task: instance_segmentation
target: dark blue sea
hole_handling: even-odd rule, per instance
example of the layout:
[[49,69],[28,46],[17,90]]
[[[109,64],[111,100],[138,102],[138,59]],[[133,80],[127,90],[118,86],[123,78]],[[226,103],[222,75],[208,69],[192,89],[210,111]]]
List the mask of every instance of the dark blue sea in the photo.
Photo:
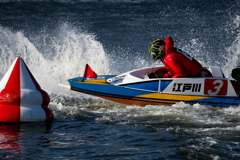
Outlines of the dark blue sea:
[[160,65],[161,61],[153,62],[147,52],[149,43],[155,39],[170,36],[175,40],[175,46],[182,49],[200,61],[203,65],[220,66],[227,77],[231,78],[231,70],[240,65],[240,0],[234,0],[84,0],[0,0],[0,79],[4,75],[17,56],[21,56],[42,88],[50,95],[51,101],[49,107],[54,111],[55,119],[51,122],[28,123],[14,124],[0,124],[0,159],[21,160],[75,159],[88,160],[111,160],[115,159],[148,160],[240,160],[240,107],[219,108],[198,104],[190,105],[182,103],[178,103],[171,106],[157,105],[149,105],[144,107],[125,105],[78,93],[58,86],[60,82],[83,75],[84,66],[88,63],[98,75],[119,74],[136,68]]

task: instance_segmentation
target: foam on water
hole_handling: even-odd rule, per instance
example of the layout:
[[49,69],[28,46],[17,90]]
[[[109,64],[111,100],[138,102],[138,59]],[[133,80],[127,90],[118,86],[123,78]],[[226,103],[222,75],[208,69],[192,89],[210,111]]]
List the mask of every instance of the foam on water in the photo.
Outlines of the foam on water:
[[240,108],[230,108],[222,109],[196,104],[192,105],[186,104],[181,102],[170,106],[150,105],[145,107],[131,106],[127,106],[124,108],[102,108],[93,112],[100,113],[105,115],[101,120],[107,119],[113,121],[120,122],[123,120],[127,120],[127,121],[135,124],[140,123],[151,124],[164,123],[168,122],[169,123],[190,123],[197,124],[212,125],[219,124],[219,125],[232,123],[234,121],[239,121],[240,119],[238,116],[240,113]]

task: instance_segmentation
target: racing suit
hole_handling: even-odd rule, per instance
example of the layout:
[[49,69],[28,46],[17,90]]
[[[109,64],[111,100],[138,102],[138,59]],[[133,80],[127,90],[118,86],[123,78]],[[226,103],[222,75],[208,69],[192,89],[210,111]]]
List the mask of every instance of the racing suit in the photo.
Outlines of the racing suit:
[[165,68],[169,71],[162,77],[169,78],[176,78],[191,77],[195,77],[199,76],[202,70],[202,65],[192,57],[186,53],[181,50],[174,47],[174,43],[172,38],[170,37],[166,37],[165,42],[165,54],[166,54],[162,61],[164,62]]

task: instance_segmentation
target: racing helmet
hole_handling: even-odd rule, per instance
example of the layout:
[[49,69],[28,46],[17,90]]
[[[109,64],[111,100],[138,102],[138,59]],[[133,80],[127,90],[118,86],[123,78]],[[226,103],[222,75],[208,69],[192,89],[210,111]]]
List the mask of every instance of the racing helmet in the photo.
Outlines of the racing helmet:
[[159,60],[164,53],[164,41],[160,39],[157,39],[155,40],[154,41],[150,43],[148,51],[149,51],[150,55],[153,59],[155,62],[158,58]]

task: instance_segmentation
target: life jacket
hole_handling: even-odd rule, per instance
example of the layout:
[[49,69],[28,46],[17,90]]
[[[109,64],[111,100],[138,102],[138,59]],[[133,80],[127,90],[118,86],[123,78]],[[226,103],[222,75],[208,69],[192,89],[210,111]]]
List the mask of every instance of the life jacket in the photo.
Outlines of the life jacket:
[[168,75],[168,77],[174,78],[193,77],[194,77],[199,74],[202,70],[202,65],[192,57],[186,53],[181,50],[174,47],[174,43],[171,37],[167,37],[165,40],[165,52],[166,54],[163,60],[165,67],[169,72],[167,73]]

